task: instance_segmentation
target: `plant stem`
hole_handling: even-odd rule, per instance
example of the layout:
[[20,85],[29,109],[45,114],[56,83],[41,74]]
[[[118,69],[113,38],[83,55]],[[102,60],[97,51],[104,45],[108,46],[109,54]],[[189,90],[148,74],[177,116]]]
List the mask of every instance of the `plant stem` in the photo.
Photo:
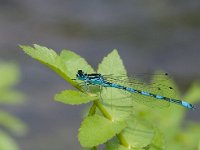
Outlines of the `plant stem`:
[[124,137],[121,133],[120,133],[116,135],[118,139],[120,142],[120,144],[128,148],[129,146],[129,145]]
[[97,150],[97,147],[95,146],[90,149],[92,150]]
[[94,102],[90,109],[88,115],[89,116],[93,116],[95,114],[96,110],[96,104]]
[[[97,99],[95,102],[94,100],[94,104],[98,107],[101,112],[102,112],[103,116],[112,121],[112,117],[102,105],[102,103],[101,105]],[[116,135],[121,145],[122,145],[128,148],[129,146],[129,145],[124,137],[121,133],[120,133]]]
[[106,109],[100,104],[98,100],[95,100],[94,103],[99,109],[102,113],[104,117],[108,118],[106,119],[112,120],[112,116],[108,113]]

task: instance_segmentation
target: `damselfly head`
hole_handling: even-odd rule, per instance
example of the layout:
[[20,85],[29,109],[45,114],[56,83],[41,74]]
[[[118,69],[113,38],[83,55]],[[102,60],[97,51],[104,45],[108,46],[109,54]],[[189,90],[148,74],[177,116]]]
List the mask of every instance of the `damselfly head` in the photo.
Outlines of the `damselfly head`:
[[78,70],[77,75],[76,73],[76,78],[80,80],[85,80],[85,76],[86,76],[82,70]]
[[81,75],[85,73],[81,70],[78,70],[77,74]]

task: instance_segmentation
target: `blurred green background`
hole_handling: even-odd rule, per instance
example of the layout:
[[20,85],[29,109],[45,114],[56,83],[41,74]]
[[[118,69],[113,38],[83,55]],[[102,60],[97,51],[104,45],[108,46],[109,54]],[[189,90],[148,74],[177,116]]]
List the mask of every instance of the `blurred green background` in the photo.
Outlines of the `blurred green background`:
[[[0,60],[17,63],[21,69],[21,81],[16,88],[26,94],[27,98],[25,105],[12,107],[2,106],[5,109],[23,120],[29,128],[27,135],[16,139],[22,150],[63,150],[65,149],[76,150],[81,148],[77,140],[77,130],[81,122],[81,114],[84,107],[76,106],[68,106],[53,101],[53,95],[64,89],[72,88],[66,82],[52,71],[24,54],[19,48],[17,44],[32,44],[36,43],[54,49],[58,52],[62,49],[68,49],[74,51],[84,57],[91,64],[96,67],[103,57],[113,49],[117,48],[130,75],[135,73],[152,72],[158,69],[164,70],[173,76],[183,94],[194,80],[200,80],[200,44],[199,40],[200,34],[200,1],[172,0],[161,1],[155,0],[146,1],[142,0],[138,1],[104,1],[83,1],[77,0],[71,1],[59,0],[55,1],[51,0],[37,0],[33,1],[29,0],[0,0]],[[189,111],[186,119],[200,121],[199,115],[200,111]]]

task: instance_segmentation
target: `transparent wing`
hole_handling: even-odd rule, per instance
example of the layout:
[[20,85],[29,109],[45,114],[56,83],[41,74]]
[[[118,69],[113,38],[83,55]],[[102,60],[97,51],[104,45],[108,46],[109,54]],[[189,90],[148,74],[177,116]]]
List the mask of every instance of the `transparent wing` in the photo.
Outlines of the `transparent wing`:
[[[172,86],[168,84],[169,80],[170,80],[169,76],[165,73],[163,74],[155,74],[154,73],[153,78],[157,80],[155,80],[151,82],[145,82],[141,80],[149,78],[148,79],[150,80],[152,77],[147,77],[150,76],[146,74],[142,75],[144,74],[138,75],[143,78],[142,79],[130,77],[127,77],[122,75],[118,76],[110,75],[103,76],[106,81],[114,83],[128,87],[145,92],[146,92],[158,95],[173,98],[171,97],[175,97],[175,92]],[[126,92],[127,94],[127,96],[131,96],[134,101],[144,104],[151,107],[158,107],[160,108],[169,106],[169,102],[162,100],[149,96],[143,95],[139,93],[134,93]]]
[[101,92],[100,95],[101,102],[112,117],[113,120],[119,120],[123,119],[123,120],[129,116],[133,111],[133,102],[132,98],[130,94],[128,95],[123,91],[115,88],[109,87],[103,87]]
[[[110,88],[109,91],[110,94],[111,92],[112,91],[117,90],[121,92],[119,93],[124,93],[119,95],[121,96],[118,97],[104,96],[102,99],[106,100],[111,101],[112,98],[112,104],[110,105],[116,106],[124,106],[128,104],[128,106],[134,105],[134,103],[131,103],[130,100],[139,103],[141,103],[149,107],[155,107],[160,108],[167,107],[170,105],[169,102],[163,100],[157,99],[153,97],[147,96],[137,93],[131,93],[127,91],[124,91],[117,89]],[[163,96],[170,95],[174,95],[174,91],[172,89],[162,88],[161,87],[159,88],[146,85],[142,84],[144,85],[137,85],[137,87],[133,87],[131,88],[146,92],[154,94]],[[124,109],[122,107],[120,108]],[[120,101],[122,102],[119,102]],[[127,102],[128,101],[130,102]]]
[[[103,77],[106,81],[121,83],[125,82],[127,85],[127,83],[130,84],[148,84],[149,81],[153,78],[152,77],[156,78],[156,81],[159,82],[164,82],[169,80],[172,78],[167,74],[169,73],[159,73],[151,74],[143,73],[139,73],[141,74],[136,74],[132,76],[128,77],[127,76],[122,74],[120,75],[116,75],[112,74],[108,75],[103,75]],[[149,83],[150,85],[155,84],[151,82],[152,83]]]
[[[142,92],[147,92],[153,94],[161,96],[165,96],[166,97],[168,95],[175,95],[172,93],[174,93],[173,89],[167,88],[166,86],[159,83],[158,86],[155,82],[153,85],[149,84],[145,84],[139,85],[139,84],[135,87],[131,87],[137,90],[144,91]],[[144,95],[135,93],[136,94],[132,94],[132,96],[133,100],[139,103],[141,103],[147,106],[152,107],[157,107],[161,108],[170,106],[169,105],[169,102],[162,99],[158,99],[154,97]]]

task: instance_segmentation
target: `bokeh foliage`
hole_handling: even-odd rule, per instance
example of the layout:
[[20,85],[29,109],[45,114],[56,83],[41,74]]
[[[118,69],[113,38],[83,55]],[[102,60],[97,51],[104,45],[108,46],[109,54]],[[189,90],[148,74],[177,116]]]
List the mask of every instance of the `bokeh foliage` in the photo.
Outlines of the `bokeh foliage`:
[[[0,62],[0,105],[14,105],[12,106],[23,104],[24,102],[24,95],[20,92],[13,88],[18,84],[20,75],[19,68],[16,64],[12,63],[10,63]],[[19,148],[16,142],[11,136],[10,134],[14,135],[15,136],[21,136],[25,134],[27,130],[27,127],[23,121],[15,116],[6,111],[1,108],[0,111],[0,126],[3,128],[0,128],[0,149],[3,150],[19,150]]]

